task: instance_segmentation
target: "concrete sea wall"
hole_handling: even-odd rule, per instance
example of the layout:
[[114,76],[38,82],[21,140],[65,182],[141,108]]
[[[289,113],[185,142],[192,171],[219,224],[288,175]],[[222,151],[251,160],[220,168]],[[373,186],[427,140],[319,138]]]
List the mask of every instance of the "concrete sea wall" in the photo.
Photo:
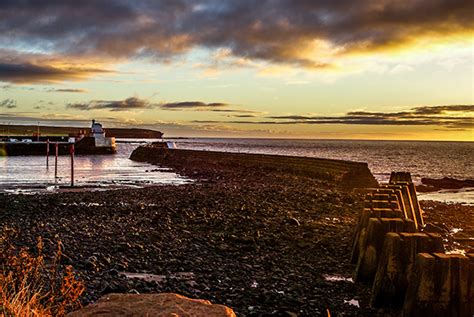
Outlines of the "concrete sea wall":
[[392,173],[390,183],[368,191],[355,232],[353,241],[352,262],[356,264],[354,280],[372,285],[371,306],[378,308],[390,309],[397,312],[402,316],[460,316],[471,316],[474,312],[474,272],[473,268],[474,254],[446,254],[441,235],[430,231],[431,226],[425,224],[422,211],[418,203],[415,186],[411,180],[410,173]]
[[[168,149],[158,144],[138,147],[132,154],[130,158],[133,160],[158,164],[168,167],[178,166],[186,166],[187,169],[193,169],[193,166],[205,166],[206,172],[232,170],[233,167],[246,168],[253,171],[266,172],[277,172],[302,176],[314,177],[333,182],[341,188],[349,189],[358,188],[377,187],[378,184],[368,167],[367,163],[355,162],[339,160],[260,154],[236,153],[172,149]],[[195,173],[198,177],[202,171],[196,170]]]

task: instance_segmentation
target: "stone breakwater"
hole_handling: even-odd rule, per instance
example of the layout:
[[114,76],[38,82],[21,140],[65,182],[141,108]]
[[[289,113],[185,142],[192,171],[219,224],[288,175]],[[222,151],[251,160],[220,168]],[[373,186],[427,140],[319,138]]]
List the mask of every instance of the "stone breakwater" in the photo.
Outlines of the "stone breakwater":
[[334,184],[341,189],[377,187],[378,184],[368,167],[367,163],[338,160],[275,155],[219,152],[171,149],[164,148],[158,145],[151,144],[137,148],[131,155],[132,160],[164,165],[182,170],[188,175],[191,170],[191,175],[197,177],[212,177],[218,174],[222,175],[231,173],[235,170],[242,171],[248,171],[248,176],[256,172],[261,173],[269,173],[290,174],[294,176],[305,176],[327,181]]
[[[341,178],[320,172],[312,174],[307,168],[299,171],[278,161],[277,156],[265,165],[254,163],[252,155],[239,155],[239,160],[232,162],[211,153],[195,157],[192,151],[182,156],[169,156],[165,162],[159,149],[140,149],[141,160],[156,163],[196,180],[191,184],[93,192],[59,193],[36,195],[0,195],[0,222],[2,226],[13,227],[20,233],[16,242],[19,247],[35,247],[37,236],[42,236],[47,254],[55,248],[55,241],[61,240],[64,250],[63,262],[74,266],[87,286],[83,304],[93,303],[105,295],[113,293],[177,293],[190,298],[201,299],[230,307],[239,316],[319,316],[327,314],[328,308],[333,316],[386,316],[391,312],[386,309],[374,309],[370,307],[370,285],[354,284],[351,279],[354,267],[350,262],[352,239],[359,212],[363,207],[363,196],[349,191],[341,186]],[[465,228],[458,235],[468,231],[463,223],[474,223],[472,207],[422,202],[423,209],[450,243],[450,248],[455,248],[454,229]]]

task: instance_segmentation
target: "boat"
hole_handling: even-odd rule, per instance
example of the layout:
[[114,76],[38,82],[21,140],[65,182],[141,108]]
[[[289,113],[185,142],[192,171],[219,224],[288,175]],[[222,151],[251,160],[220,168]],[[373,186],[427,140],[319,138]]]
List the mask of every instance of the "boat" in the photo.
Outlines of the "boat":
[[58,155],[66,155],[74,151],[75,154],[84,155],[93,155],[116,154],[116,144],[115,137],[107,137],[103,125],[93,120],[89,131],[81,130],[77,135],[59,136],[42,136],[38,133],[32,136],[16,136],[0,137],[0,156],[46,155],[48,153],[54,155],[57,147],[58,149]]

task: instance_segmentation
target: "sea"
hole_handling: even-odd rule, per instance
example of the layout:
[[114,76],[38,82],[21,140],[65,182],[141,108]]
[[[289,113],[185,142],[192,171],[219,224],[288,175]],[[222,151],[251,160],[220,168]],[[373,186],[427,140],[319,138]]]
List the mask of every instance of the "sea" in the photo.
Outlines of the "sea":
[[91,189],[92,190],[102,190],[127,187],[132,188],[137,188],[160,184],[183,184],[193,181],[175,173],[171,170],[146,163],[136,162],[129,159],[130,155],[135,148],[147,142],[142,140],[127,140],[126,143],[118,143],[116,155],[75,155],[74,160],[74,188],[71,188],[71,158],[67,155],[58,157],[57,172],[55,170],[55,155],[49,157],[49,165],[46,156],[8,156],[0,157],[0,192],[32,194],[32,193]]
[[[342,140],[323,140],[212,138],[180,138],[165,140],[175,142],[177,148],[182,149],[285,155],[349,160],[368,163],[369,168],[379,182],[387,182],[392,171],[406,171],[411,172],[414,182],[418,185],[423,177],[434,178],[450,177],[457,179],[474,179],[474,142],[394,141]],[[107,189],[112,187],[139,187],[163,184],[183,184],[193,181],[175,173],[171,170],[144,163],[134,162],[128,159],[132,151],[139,145],[153,140],[123,139],[117,144],[118,154],[111,156],[75,156],[75,185],[86,187]],[[0,157],[0,192],[24,193],[42,191],[53,191],[67,186],[70,182],[70,158],[66,156],[59,157],[58,179],[54,177],[54,157],[50,157],[50,167],[46,168],[46,158],[35,156],[23,157]],[[474,188],[464,188],[460,190],[446,190],[434,193],[419,193],[419,198],[433,200],[474,205]]]

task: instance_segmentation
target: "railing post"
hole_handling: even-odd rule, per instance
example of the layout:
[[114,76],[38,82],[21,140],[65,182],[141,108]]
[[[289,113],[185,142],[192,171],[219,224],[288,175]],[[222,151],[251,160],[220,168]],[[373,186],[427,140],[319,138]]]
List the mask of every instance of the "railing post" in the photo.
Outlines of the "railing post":
[[71,162],[71,187],[74,187],[74,153],[75,149],[74,148],[74,144],[71,144],[70,148]]
[[58,175],[57,177],[58,165],[58,142],[56,142],[55,145],[55,180],[56,182]]
[[47,145],[46,154],[46,167],[49,168],[49,159],[50,143],[48,138],[46,144]]

